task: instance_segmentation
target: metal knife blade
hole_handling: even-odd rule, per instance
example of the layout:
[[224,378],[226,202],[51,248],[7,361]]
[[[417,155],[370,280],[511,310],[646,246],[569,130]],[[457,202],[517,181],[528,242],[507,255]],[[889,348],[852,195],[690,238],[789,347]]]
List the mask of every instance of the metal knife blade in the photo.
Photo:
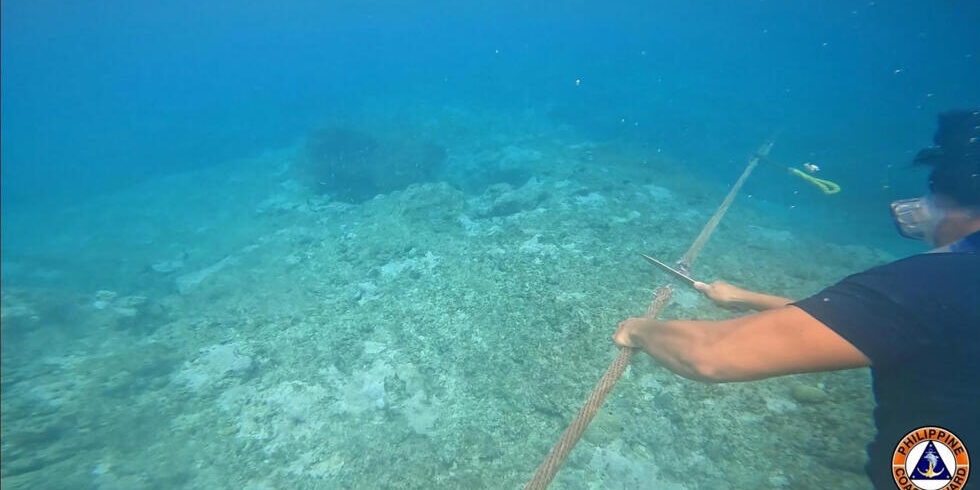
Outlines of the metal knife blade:
[[656,265],[662,269],[668,272],[685,281],[693,287],[694,283],[697,281],[686,274],[654,258],[642,253],[638,254],[640,255],[648,261]]

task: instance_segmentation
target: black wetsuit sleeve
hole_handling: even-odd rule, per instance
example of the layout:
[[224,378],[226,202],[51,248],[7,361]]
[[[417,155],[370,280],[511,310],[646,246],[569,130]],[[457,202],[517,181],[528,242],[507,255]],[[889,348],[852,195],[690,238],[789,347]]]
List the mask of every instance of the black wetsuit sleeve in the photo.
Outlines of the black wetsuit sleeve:
[[836,332],[867,356],[875,366],[906,362],[927,353],[938,358],[960,355],[972,358],[977,356],[977,328],[980,322],[980,253],[933,253],[913,256],[851,276],[811,297],[794,304]]
[[833,330],[869,358],[874,365],[892,362],[909,354],[907,347],[913,344],[905,336],[915,328],[910,325],[908,316],[902,314],[901,307],[881,294],[845,280],[824,290],[818,294],[794,304]]
[[868,357],[873,365],[886,365],[907,359],[927,340],[929,333],[914,310],[915,304],[906,297],[908,282],[915,280],[906,275],[911,272],[905,263],[898,262],[853,275],[811,297],[792,304],[802,309],[841,336]]

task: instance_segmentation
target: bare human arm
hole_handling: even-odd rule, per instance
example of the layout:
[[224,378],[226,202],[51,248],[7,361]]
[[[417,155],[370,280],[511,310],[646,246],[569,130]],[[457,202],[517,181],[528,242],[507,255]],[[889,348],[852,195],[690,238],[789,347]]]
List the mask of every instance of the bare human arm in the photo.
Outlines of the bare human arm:
[[793,300],[782,297],[753,292],[722,281],[716,281],[710,284],[699,282],[694,282],[694,287],[706,295],[710,300],[724,306],[744,305],[757,310],[766,310],[780,308],[793,302]]
[[686,378],[707,382],[747,381],[798,373],[837,370],[869,366],[871,361],[856,348],[822,323],[794,305],[723,321],[662,321],[646,318],[630,318],[621,323],[613,337],[614,342],[621,346],[642,349],[667,368]]

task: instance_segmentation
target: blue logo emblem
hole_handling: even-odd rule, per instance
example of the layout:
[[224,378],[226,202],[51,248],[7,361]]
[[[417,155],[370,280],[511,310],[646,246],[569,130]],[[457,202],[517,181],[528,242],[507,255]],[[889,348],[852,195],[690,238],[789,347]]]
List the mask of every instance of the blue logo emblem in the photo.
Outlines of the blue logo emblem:
[[914,470],[910,473],[909,478],[914,481],[917,480],[950,480],[951,476],[942,458],[937,451],[933,441],[929,441],[926,447],[915,466]]

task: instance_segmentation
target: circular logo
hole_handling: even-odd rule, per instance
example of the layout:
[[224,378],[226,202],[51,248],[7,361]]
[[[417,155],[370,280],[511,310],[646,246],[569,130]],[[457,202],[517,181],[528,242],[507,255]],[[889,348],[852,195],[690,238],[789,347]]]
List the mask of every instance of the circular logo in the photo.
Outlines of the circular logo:
[[965,445],[955,434],[943,428],[930,426],[916,429],[904,436],[896,448],[893,456],[892,473],[895,481],[899,488],[905,490],[955,490],[964,487],[969,473],[969,458]]

